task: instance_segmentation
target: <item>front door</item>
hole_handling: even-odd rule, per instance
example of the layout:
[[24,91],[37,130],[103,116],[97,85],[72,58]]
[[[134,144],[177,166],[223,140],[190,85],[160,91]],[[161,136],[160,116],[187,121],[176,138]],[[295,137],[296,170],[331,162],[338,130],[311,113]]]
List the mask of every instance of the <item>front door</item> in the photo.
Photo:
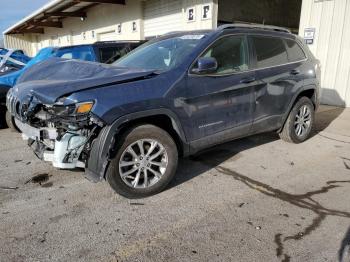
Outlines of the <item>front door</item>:
[[194,142],[192,143],[194,147],[203,147],[248,134],[251,128],[254,98],[255,73],[249,71],[249,61],[247,39],[244,35],[228,35],[220,38],[208,49],[204,52],[203,57],[213,57],[217,60],[218,66],[217,70],[212,73],[203,75],[189,74],[187,82],[187,96],[184,102],[186,112],[191,120],[192,131],[189,140]]

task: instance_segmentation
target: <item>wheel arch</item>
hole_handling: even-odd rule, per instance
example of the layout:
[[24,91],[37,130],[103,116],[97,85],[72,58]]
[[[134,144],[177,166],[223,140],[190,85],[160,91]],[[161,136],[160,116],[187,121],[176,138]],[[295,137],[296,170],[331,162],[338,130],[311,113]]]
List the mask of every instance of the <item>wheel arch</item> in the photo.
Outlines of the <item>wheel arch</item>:
[[168,109],[154,109],[156,110],[151,110],[136,112],[122,116],[116,120],[110,125],[103,128],[97,138],[92,144],[90,155],[85,172],[85,176],[89,179],[96,182],[105,178],[106,171],[110,161],[114,156],[116,152],[114,149],[118,141],[118,136],[131,127],[141,124],[152,124],[161,128],[168,132],[175,142],[178,148],[179,156],[185,156],[189,154],[189,145],[188,143],[180,121],[175,113]]
[[302,97],[308,97],[312,102],[314,106],[315,110],[317,110],[318,106],[318,98],[317,89],[315,85],[311,85],[305,87],[297,93],[294,96],[288,108],[287,112],[283,117],[283,122],[282,120],[283,125],[281,127],[278,131],[279,134],[282,130],[285,124],[290,113],[294,106],[299,100]]

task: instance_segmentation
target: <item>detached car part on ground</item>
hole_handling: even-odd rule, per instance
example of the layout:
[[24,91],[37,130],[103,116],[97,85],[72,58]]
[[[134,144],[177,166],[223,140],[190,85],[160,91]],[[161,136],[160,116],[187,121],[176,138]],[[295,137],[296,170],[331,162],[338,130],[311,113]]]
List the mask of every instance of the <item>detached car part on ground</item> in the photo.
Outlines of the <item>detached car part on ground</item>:
[[[87,61],[99,62],[109,64],[115,61],[140,45],[146,41],[111,41],[109,42],[97,42],[93,44],[89,44],[63,47],[59,48],[55,47],[50,47],[44,48],[32,59],[21,69],[17,71],[9,73],[0,77],[0,112],[1,116],[5,117],[6,110],[5,106],[6,94],[10,88],[12,88],[16,83],[18,78],[27,70],[36,64],[52,57],[58,57],[68,59],[75,59]],[[6,122],[7,126],[14,130],[16,129],[13,117],[7,113],[6,116]]]
[[67,61],[54,58],[41,63],[27,71],[21,78],[17,86],[8,94],[7,101],[9,110],[15,117],[18,126],[37,156],[59,168],[85,167],[85,177],[95,182],[107,179],[115,191],[129,198],[145,197],[159,192],[165,188],[176,172],[178,156],[187,156],[214,145],[237,138],[268,131],[277,131],[284,140],[295,143],[304,142],[310,135],[314,121],[314,112],[318,106],[320,70],[319,63],[300,39],[283,29],[240,25],[227,25],[212,31],[198,31],[169,34],[144,44],[112,65],[106,65],[88,62]]

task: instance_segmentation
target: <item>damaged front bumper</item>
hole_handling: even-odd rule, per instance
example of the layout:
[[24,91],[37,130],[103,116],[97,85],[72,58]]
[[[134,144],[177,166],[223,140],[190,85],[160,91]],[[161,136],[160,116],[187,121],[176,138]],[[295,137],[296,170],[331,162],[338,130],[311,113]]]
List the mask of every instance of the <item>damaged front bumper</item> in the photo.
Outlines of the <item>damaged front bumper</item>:
[[79,131],[74,132],[70,131],[66,132],[62,137],[58,137],[58,131],[54,128],[35,128],[16,119],[15,122],[17,126],[22,132],[22,138],[28,141],[28,145],[31,147],[38,158],[47,162],[51,162],[54,167],[64,169],[85,168],[85,162],[80,157],[88,138]]
[[[14,116],[16,125],[22,133],[22,138],[27,141],[37,157],[44,161],[51,162],[54,167],[64,169],[85,168],[85,177],[92,182],[98,182],[105,178],[105,173],[109,160],[110,154],[101,151],[101,143],[104,137],[105,131],[109,130],[104,122],[98,117],[91,112],[83,114],[77,113],[74,109],[78,106],[85,105],[88,103],[78,103],[73,106],[61,106],[57,108],[53,108],[54,105],[41,104],[40,100],[33,96],[29,96],[22,98],[10,91],[7,96],[7,106],[10,113]],[[68,113],[64,112],[68,109]]]

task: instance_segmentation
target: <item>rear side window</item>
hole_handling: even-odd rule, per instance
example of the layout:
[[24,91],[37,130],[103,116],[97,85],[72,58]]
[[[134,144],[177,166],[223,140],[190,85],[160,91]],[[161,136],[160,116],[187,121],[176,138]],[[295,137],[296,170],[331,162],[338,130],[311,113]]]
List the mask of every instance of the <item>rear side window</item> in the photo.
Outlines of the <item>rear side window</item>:
[[262,68],[281,65],[288,63],[288,57],[285,45],[282,39],[273,37],[268,37],[252,36],[251,39],[256,52],[257,66],[258,68]]
[[213,57],[217,60],[218,66],[218,70],[217,68],[216,74],[228,74],[235,73],[243,71],[248,70],[248,64],[247,47],[245,39],[247,39],[243,36],[227,36],[220,39],[213,44],[205,53],[202,57]]
[[290,62],[293,62],[302,60],[306,58],[305,54],[301,48],[298,43],[292,40],[284,40],[286,41],[288,56]]

